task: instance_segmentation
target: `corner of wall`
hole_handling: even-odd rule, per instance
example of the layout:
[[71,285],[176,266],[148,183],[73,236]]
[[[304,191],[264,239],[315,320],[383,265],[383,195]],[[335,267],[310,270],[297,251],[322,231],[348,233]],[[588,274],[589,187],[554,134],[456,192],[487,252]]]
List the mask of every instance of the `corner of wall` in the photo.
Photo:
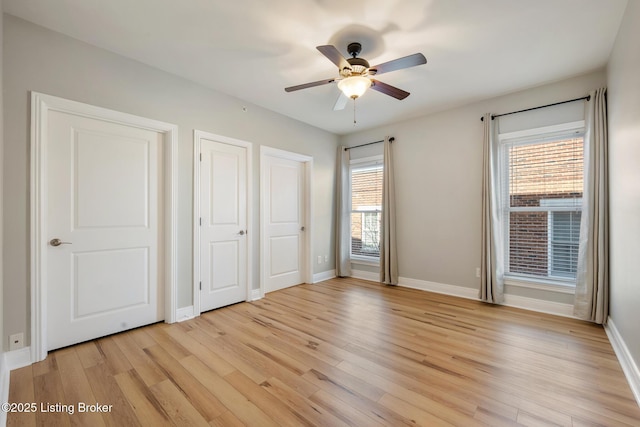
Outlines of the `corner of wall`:
[[623,338],[617,328],[613,320],[609,318],[604,329],[617,357],[637,403],[640,407],[640,370],[638,366],[635,362],[632,355]]

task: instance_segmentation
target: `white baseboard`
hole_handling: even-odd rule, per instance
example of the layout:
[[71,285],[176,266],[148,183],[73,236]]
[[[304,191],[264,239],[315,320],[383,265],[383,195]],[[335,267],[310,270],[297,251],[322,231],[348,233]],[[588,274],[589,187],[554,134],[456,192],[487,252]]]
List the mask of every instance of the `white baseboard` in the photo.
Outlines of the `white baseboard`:
[[351,277],[363,280],[378,282],[380,281],[379,274],[378,272],[372,272],[354,269],[352,269],[352,273]]
[[195,317],[194,312],[194,307],[192,306],[187,306],[189,307],[178,308],[176,311],[176,322],[180,322],[192,319]]
[[444,284],[433,282],[403,277],[399,277],[399,281],[398,286],[414,289],[422,290],[437,293],[477,300],[478,298],[478,291],[475,289],[459,286]]
[[260,299],[263,298],[264,295],[262,294],[261,289],[252,289],[250,293],[250,296],[249,301],[255,301]]
[[537,312],[572,318],[576,318],[573,314],[573,304],[568,304],[532,298],[509,294],[504,294],[504,305],[507,306],[524,309]]
[[[10,371],[7,366],[5,358],[6,353],[2,352],[0,354],[0,403],[7,403],[9,398]],[[6,426],[7,414],[5,411],[0,411],[0,426]]]
[[633,358],[624,340],[610,317],[609,317],[604,328],[606,333],[623,370],[623,371],[638,405],[640,406],[640,370]]
[[336,269],[332,270],[328,270],[323,272],[313,274],[313,283],[317,283],[331,279],[336,277],[335,270]]
[[[32,364],[30,347],[25,347],[21,349],[8,352],[0,353],[0,403],[8,403],[9,397],[10,373],[12,370],[21,368]],[[7,416],[5,411],[0,411],[0,426],[6,425]]]
[[6,352],[4,354],[5,361],[7,369],[10,371],[24,367],[32,364],[31,353],[30,347],[24,347],[17,350]]

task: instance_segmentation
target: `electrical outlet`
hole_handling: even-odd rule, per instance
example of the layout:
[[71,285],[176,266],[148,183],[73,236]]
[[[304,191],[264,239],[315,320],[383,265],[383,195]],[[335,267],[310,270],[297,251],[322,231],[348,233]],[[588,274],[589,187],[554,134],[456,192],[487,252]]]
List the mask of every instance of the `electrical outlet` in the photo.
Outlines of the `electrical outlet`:
[[322,256],[318,256],[318,261],[317,259],[318,264],[321,264],[322,262]]
[[24,334],[22,333],[18,333],[16,334],[10,335],[9,339],[10,341],[9,350],[11,351],[20,349],[24,347]]
[[324,258],[325,262],[328,262],[329,260],[329,256],[327,255],[326,254]]
[[476,267],[476,277],[479,278],[481,277],[481,269],[480,267]]

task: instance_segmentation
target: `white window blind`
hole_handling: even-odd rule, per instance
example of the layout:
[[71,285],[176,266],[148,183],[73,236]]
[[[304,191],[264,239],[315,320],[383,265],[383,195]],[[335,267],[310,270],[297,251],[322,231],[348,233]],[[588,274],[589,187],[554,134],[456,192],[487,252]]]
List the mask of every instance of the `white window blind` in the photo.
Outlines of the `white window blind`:
[[381,210],[382,202],[382,175],[383,167],[380,159],[354,163],[351,168],[351,199],[352,203],[351,216],[351,254],[353,259],[379,259]]
[[560,132],[532,134],[525,138],[501,139],[503,194],[503,211],[505,215],[505,273],[509,276],[521,276],[575,283],[583,187],[583,129],[573,129]]

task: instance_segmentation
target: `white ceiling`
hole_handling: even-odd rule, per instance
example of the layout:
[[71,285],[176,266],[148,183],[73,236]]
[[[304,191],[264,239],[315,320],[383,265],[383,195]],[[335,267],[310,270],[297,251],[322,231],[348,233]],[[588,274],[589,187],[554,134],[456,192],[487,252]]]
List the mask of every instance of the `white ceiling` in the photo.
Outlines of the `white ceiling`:
[[[206,86],[337,134],[345,134],[592,71],[605,66],[628,0],[246,0],[4,0],[4,11],[53,30],[186,78]],[[429,62],[425,65],[381,75],[379,80],[412,93],[403,102],[371,90],[357,101],[358,126],[354,127],[352,105],[341,111],[331,110],[340,90],[333,84],[285,94],[284,87],[337,76],[337,68],[314,48],[318,45],[333,44],[347,57],[346,46],[352,40],[363,44],[362,56],[373,65],[418,52],[424,53]]]

